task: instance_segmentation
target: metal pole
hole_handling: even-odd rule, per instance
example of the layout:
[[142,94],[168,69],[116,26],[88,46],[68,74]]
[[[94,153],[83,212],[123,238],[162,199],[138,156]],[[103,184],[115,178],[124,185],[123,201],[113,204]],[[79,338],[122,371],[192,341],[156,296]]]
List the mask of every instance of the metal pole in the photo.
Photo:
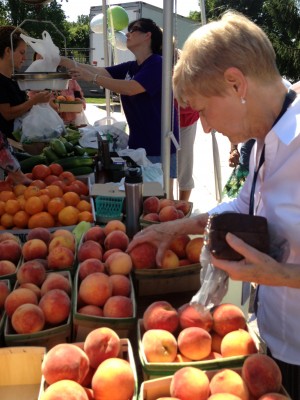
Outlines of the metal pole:
[[[103,22],[103,41],[104,57],[104,61],[105,67],[110,65],[109,64],[109,60],[108,43],[108,37],[107,32],[108,30],[107,17],[106,0],[102,0],[102,4]],[[111,120],[110,119],[110,90],[106,89],[105,88],[106,107],[107,117],[107,121]]]
[[168,0],[164,0],[163,5],[163,53],[162,76],[162,104],[161,108],[162,110],[161,133],[161,148],[162,164],[164,180],[164,192],[170,197],[169,189],[170,177],[170,152],[171,144],[169,134],[172,129],[172,112],[173,108],[172,105],[173,101],[172,94],[172,71],[173,49],[173,1]]

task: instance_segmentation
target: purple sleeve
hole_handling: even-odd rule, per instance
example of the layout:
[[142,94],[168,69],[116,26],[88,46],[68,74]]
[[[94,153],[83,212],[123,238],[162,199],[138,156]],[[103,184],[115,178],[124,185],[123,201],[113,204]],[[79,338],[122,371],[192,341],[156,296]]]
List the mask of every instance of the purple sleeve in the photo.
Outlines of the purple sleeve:
[[19,170],[20,169],[20,165],[18,161],[12,154],[9,148],[9,146],[3,135],[0,132],[0,166],[4,171],[9,172],[15,172]]

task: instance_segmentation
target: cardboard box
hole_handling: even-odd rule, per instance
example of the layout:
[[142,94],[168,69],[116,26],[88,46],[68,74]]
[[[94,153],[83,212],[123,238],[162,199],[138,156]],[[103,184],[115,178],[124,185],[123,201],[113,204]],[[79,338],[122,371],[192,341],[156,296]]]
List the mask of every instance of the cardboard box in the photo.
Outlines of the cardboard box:
[[[172,376],[167,376],[169,377],[165,377],[151,380],[152,381],[146,381],[141,384],[138,400],[156,400],[161,397],[166,397],[170,396],[170,387]],[[284,395],[289,399],[290,398],[284,387],[281,387],[280,393]],[[211,379],[212,377],[218,370],[214,371],[207,371],[207,376]],[[239,373],[240,369],[233,369]]]
[[[142,338],[145,331],[144,328],[142,319],[139,318],[137,328],[138,350],[140,361],[143,371],[144,380],[147,380],[172,375],[179,369],[183,367],[190,366],[207,371],[225,368],[240,368],[243,364],[247,356],[240,356],[228,357],[220,359],[198,361],[182,362],[178,363],[174,362],[170,363],[152,363],[147,361],[142,344]],[[248,330],[256,344],[258,352],[265,353],[265,348],[264,344],[258,335],[248,326]]]
[[78,101],[58,101],[56,100],[55,102],[58,107],[58,111],[61,112],[69,112],[80,113],[83,109],[83,103]]
[[[6,319],[6,315],[4,311],[4,305],[3,308],[0,308],[0,347],[4,346],[4,328]],[[11,290],[11,283],[9,279],[2,280],[2,285],[3,283],[8,287],[9,293]]]
[[38,398],[41,382],[42,375],[41,370],[41,366],[46,350],[44,347],[8,347],[0,349],[0,400],[33,400]]
[[88,333],[97,328],[102,327],[108,327],[114,330],[121,338],[125,338],[130,336],[131,331],[136,328],[136,318],[137,314],[135,296],[134,289],[132,281],[130,276],[131,284],[131,295],[130,295],[133,305],[133,317],[123,318],[115,318],[100,317],[82,314],[78,312],[78,299],[79,277],[78,275],[79,267],[76,272],[74,280],[73,299],[73,341],[84,341]]
[[[10,318],[6,316],[4,328],[4,341],[7,346],[20,346],[33,345],[46,347],[48,350],[57,344],[66,342],[70,342],[72,337],[72,304],[71,306],[71,310],[67,320],[61,324],[53,327],[45,326],[45,328],[41,331],[29,334],[17,334],[14,330],[12,326]],[[71,305],[72,303],[72,279],[70,271],[54,271],[68,278],[71,285]],[[18,288],[19,286],[18,282],[16,282],[14,289]]]
[[[129,362],[132,369],[135,381],[135,388],[133,397],[129,400],[137,400],[138,396],[138,381],[136,367],[132,348],[131,344],[128,338],[122,338],[121,341],[121,348],[120,352],[119,357]],[[41,397],[47,387],[44,377],[42,377],[41,389],[39,395],[38,400],[40,400]],[[1,396],[0,395],[1,400],[2,400]]]
[[193,291],[197,292],[200,288],[200,275],[201,263],[167,269],[137,269],[132,271],[133,280],[137,296],[141,296],[156,295],[160,294]]

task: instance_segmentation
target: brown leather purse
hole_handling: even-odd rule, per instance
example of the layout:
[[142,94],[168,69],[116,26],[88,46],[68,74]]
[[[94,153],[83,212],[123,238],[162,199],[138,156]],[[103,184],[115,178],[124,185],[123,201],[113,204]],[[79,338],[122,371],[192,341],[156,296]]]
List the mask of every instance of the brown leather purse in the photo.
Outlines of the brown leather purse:
[[244,241],[258,250],[265,253],[269,254],[269,236],[267,219],[261,216],[257,216],[232,212],[226,212],[221,214],[215,214],[210,216],[207,225],[205,239],[209,249],[213,256],[219,259],[224,259],[234,261],[242,260],[243,256],[230,247],[227,243],[225,237],[229,231]]

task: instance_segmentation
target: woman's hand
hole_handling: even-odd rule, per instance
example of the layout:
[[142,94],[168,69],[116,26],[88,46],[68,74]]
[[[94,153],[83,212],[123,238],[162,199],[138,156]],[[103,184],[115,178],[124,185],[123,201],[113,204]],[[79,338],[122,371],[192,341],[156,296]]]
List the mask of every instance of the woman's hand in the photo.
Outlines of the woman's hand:
[[48,90],[43,90],[45,91],[40,91],[35,93],[34,96],[31,97],[31,101],[32,101],[34,105],[41,103],[49,103],[49,100],[50,102],[52,96],[52,92]]
[[7,176],[7,180],[13,184],[14,185],[21,184],[28,185],[33,181],[27,177],[21,170],[19,170],[15,172],[8,172]]
[[88,82],[92,82],[93,81],[96,74],[93,72],[83,68],[78,67],[76,68],[71,68],[68,72],[71,74],[72,78],[72,79],[79,80],[83,80]]

